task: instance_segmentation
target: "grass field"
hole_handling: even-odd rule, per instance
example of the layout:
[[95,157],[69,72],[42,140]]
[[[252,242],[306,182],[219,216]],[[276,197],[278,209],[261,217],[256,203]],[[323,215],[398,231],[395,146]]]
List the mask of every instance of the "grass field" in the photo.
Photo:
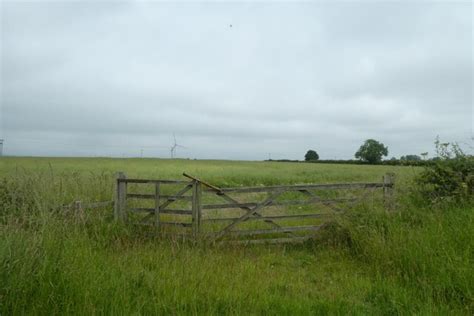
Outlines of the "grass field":
[[[408,167],[224,161],[82,158],[1,158],[0,163],[0,212],[0,314],[214,314],[309,314],[324,315],[367,314],[388,315],[407,314],[472,315],[474,311],[473,293],[474,289],[473,254],[474,219],[472,205],[426,205],[409,196],[412,178],[420,169]],[[181,179],[183,170],[221,187],[283,184],[380,181],[385,172],[397,173],[397,210],[389,214],[378,208],[358,209],[337,219],[337,224],[322,232],[320,238],[302,245],[256,246],[249,247],[199,245],[145,237],[136,229],[113,222],[110,210],[89,211],[84,219],[72,217],[51,209],[74,200],[95,201],[112,199],[115,171],[125,171],[129,177]]]

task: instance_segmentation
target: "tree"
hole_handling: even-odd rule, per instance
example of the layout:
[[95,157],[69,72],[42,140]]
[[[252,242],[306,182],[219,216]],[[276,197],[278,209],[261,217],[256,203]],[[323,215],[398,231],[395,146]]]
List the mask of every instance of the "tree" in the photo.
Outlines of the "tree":
[[306,154],[305,155],[305,161],[315,161],[319,159],[319,156],[317,152],[313,150],[308,150]]
[[400,159],[400,160],[410,162],[417,161],[421,161],[421,157],[420,157],[417,155],[405,155],[407,156],[402,156]]
[[383,156],[388,156],[388,148],[381,143],[373,139],[367,139],[364,143],[355,154],[355,157],[359,159],[367,162],[373,164],[381,162]]

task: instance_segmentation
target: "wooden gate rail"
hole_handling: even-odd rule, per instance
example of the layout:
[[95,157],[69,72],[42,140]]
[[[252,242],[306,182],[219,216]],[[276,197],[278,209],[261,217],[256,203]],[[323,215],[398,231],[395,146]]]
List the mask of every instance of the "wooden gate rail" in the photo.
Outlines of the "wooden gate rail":
[[[161,180],[126,178],[125,173],[119,172],[117,176],[114,214],[117,220],[128,221],[128,213],[145,213],[139,224],[154,226],[160,231],[161,226],[173,226],[191,229],[191,234],[195,239],[200,236],[210,237],[215,241],[223,240],[224,237],[234,238],[244,236],[260,236],[280,234],[286,234],[286,238],[265,238],[253,240],[233,240],[232,242],[252,243],[302,241],[312,237],[312,235],[298,235],[294,233],[313,233],[319,230],[324,226],[324,222],[317,225],[306,225],[283,227],[278,221],[282,220],[327,219],[332,213],[292,214],[272,214],[262,215],[261,211],[265,208],[276,206],[307,205],[322,205],[334,212],[344,211],[339,205],[347,203],[352,206],[367,195],[379,188],[383,188],[383,201],[386,208],[392,209],[392,200],[394,181],[394,174],[388,174],[383,177],[383,182],[363,183],[311,184],[250,187],[220,188],[187,174],[182,174],[191,180]],[[313,191],[347,190],[355,189],[364,190],[366,194],[356,197],[340,197],[324,198],[319,196]],[[255,202],[240,202],[228,193],[266,193],[267,197],[263,201]],[[206,217],[202,218],[203,211],[218,210],[224,212],[239,209],[245,212],[241,215],[225,217],[210,218]],[[154,194],[130,193],[126,191],[129,183],[138,184],[154,185]],[[262,221],[272,228],[238,229],[239,224],[249,221]],[[129,199],[154,201],[154,207],[126,207]],[[308,199],[301,199],[278,201],[278,197],[287,192],[296,192],[306,195]],[[207,192],[214,194],[227,202],[202,204],[202,194]],[[225,223],[224,227],[217,232],[202,231],[202,223]],[[165,221],[161,219],[160,214],[167,214],[191,217],[191,222],[184,222],[176,220]],[[173,194],[161,194],[161,185],[173,185],[183,187]],[[191,204],[191,208],[172,209],[168,207],[176,201],[180,201]]]
[[[329,214],[315,213],[317,214],[304,214],[286,215],[264,216],[247,218],[246,221],[253,221],[264,220],[262,221],[271,220],[287,219],[304,218],[320,218],[329,216]],[[234,221],[238,219],[238,217],[224,217],[220,218],[214,218],[204,219],[201,221],[206,222],[213,222],[230,221]]]
[[[283,201],[272,201],[267,206],[277,206],[300,205],[305,205],[315,203],[325,203],[348,202],[353,202],[359,200],[356,198],[346,198],[324,199],[315,198],[313,199],[305,200]],[[259,203],[251,202],[249,203],[239,203],[217,204],[208,204],[202,205],[202,210],[220,209],[224,210],[226,209],[233,208],[250,207],[254,207]]]
[[326,189],[324,190],[333,189],[355,189],[359,188],[361,189],[376,188],[391,187],[393,183],[386,183],[388,184],[380,183],[342,183],[338,184],[322,184],[300,185],[291,185],[273,186],[251,187],[245,187],[225,188],[221,189],[221,192],[228,193],[232,192],[239,193],[247,193],[268,192],[279,191],[283,190],[288,191],[296,191],[309,190]]

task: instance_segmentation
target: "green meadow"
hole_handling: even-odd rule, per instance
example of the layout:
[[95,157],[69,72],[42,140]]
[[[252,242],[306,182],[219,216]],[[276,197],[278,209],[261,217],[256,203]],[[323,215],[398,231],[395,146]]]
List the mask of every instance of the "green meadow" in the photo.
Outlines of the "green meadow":
[[[136,315],[165,314],[334,315],[472,315],[474,311],[474,218],[472,205],[457,203],[428,204],[418,197],[413,179],[421,169],[413,167],[299,163],[149,159],[71,158],[27,158],[1,157],[0,162],[0,315],[38,314],[42,315],[67,314],[88,315],[101,314]],[[115,222],[111,208],[88,210],[79,218],[57,207],[78,200],[86,202],[112,200],[114,190],[114,179],[116,171],[122,171],[132,178],[184,179],[181,173],[186,172],[221,187],[316,183],[361,182],[379,182],[386,172],[396,173],[395,208],[391,213],[380,207],[359,207],[338,217],[314,239],[303,244],[239,246],[226,244],[216,245],[154,237],[143,233],[139,228]]]

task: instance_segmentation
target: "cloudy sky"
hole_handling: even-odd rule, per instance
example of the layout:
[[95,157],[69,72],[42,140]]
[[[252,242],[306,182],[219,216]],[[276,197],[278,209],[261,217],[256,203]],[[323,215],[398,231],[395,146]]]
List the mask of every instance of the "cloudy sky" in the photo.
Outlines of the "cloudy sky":
[[350,158],[366,138],[376,138],[389,147],[389,157],[433,151],[433,141],[438,134],[443,140],[465,142],[472,136],[473,124],[473,8],[471,2],[396,1],[392,2],[248,2],[168,3],[152,1],[35,1],[1,1],[1,79],[0,138],[5,138],[4,155],[78,156],[138,156],[169,157],[173,134],[184,148],[178,148],[177,157],[237,159],[302,158],[307,149],[316,149],[322,158]]

